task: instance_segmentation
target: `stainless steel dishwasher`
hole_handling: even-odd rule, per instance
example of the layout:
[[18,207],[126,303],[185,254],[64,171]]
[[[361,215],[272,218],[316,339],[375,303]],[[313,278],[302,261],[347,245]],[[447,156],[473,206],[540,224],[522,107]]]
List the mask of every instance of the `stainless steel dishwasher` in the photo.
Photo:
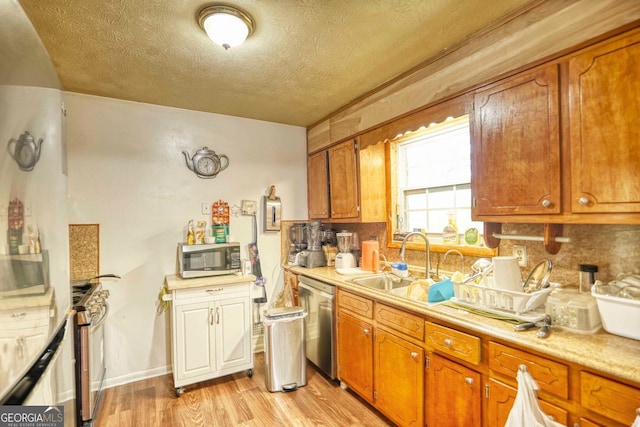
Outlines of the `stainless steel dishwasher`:
[[336,331],[334,317],[334,306],[335,286],[304,276],[300,276],[298,286],[300,303],[308,314],[305,320],[305,348],[307,359],[317,366],[323,372],[332,379],[336,379]]

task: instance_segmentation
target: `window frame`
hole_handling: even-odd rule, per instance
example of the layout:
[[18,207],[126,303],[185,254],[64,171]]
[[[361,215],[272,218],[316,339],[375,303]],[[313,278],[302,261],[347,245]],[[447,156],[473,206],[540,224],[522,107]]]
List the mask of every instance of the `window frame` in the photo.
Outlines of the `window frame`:
[[[422,127],[427,127],[431,122],[439,123],[445,121],[447,117],[458,117],[466,114],[470,114],[470,121],[473,117],[471,113],[473,95],[468,93],[434,105],[395,120],[380,128],[362,135],[364,143],[373,143],[385,140],[387,180],[387,209],[388,213],[386,225],[387,231],[387,247],[400,249],[402,241],[392,240],[396,227],[398,210],[397,205],[398,196],[397,169],[397,143],[393,141],[399,136],[414,132]],[[430,244],[430,252],[445,253],[452,249],[456,249],[466,256],[483,257],[492,257],[497,255],[498,249],[485,246],[472,246],[464,244],[452,245],[446,245],[434,242]],[[406,248],[410,250],[425,251],[424,243],[420,240],[415,243],[407,242]],[[474,123],[470,122],[470,131]],[[478,230],[482,235],[485,230]]]

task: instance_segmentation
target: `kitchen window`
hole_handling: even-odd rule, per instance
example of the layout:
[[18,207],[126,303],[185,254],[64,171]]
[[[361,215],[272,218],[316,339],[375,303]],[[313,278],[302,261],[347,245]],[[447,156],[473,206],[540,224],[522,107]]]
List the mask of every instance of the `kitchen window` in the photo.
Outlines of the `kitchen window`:
[[[456,118],[450,117],[439,123],[421,127],[417,130],[395,138],[392,142],[392,170],[393,202],[395,206],[395,220],[393,226],[393,241],[401,241],[405,235],[412,231],[425,232],[433,245],[443,245],[442,233],[450,218],[454,218],[458,229],[460,247],[465,245],[465,231],[474,227],[480,234],[483,230],[483,223],[471,220],[471,180],[469,115],[464,115]],[[447,245],[444,249],[448,249],[454,245]]]

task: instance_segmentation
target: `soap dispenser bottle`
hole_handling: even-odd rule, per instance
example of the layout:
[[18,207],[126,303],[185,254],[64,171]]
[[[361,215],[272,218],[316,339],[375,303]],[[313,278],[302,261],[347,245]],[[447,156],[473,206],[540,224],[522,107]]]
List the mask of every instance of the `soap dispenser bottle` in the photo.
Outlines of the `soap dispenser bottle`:
[[443,235],[443,244],[455,245],[459,243],[459,238],[458,229],[455,221],[455,217],[453,212],[449,212],[448,215],[449,215],[448,224],[444,227],[442,237]]

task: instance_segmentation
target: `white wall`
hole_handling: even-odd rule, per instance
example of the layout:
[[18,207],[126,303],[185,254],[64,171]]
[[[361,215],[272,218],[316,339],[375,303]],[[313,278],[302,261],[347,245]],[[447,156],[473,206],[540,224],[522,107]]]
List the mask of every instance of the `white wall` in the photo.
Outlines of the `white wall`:
[[[201,201],[210,203],[221,199],[233,206],[246,199],[260,202],[270,185],[275,185],[277,194],[283,201],[283,219],[306,219],[306,133],[304,128],[220,115],[77,94],[66,93],[69,183],[69,215],[71,223],[100,223],[100,273],[116,273],[123,278],[116,282],[105,282],[105,287],[110,290],[110,313],[106,323],[107,385],[119,384],[167,372],[171,364],[167,317],[156,313],[158,296],[165,276],[176,272],[176,244],[184,239],[188,220],[211,220],[201,213]],[[230,166],[213,179],[201,179],[188,169],[181,151],[186,150],[192,154],[204,145],[230,158]],[[263,275],[267,278],[268,292],[272,292],[279,276],[280,233],[262,233],[261,221],[258,216],[258,241]],[[247,246],[252,236],[251,216],[231,217],[230,232],[242,244],[243,258],[248,258]]]

